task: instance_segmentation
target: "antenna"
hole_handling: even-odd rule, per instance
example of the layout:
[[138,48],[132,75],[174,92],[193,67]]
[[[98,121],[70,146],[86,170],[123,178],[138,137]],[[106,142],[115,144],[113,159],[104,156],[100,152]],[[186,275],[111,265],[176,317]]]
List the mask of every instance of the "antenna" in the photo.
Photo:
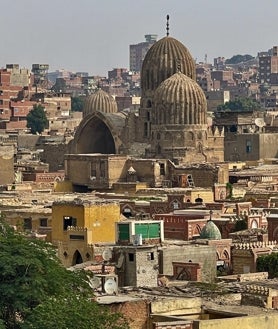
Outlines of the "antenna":
[[166,36],[169,36],[169,15],[166,16],[167,21],[166,26]]

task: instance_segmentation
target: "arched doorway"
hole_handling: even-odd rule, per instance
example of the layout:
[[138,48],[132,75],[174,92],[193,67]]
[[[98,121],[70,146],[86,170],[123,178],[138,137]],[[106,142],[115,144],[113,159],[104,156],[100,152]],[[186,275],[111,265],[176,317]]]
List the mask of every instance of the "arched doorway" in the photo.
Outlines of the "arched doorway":
[[83,154],[94,153],[111,154],[115,154],[116,152],[115,144],[114,139],[108,126],[101,119],[96,116],[94,116],[83,128],[80,134],[79,138],[77,142],[77,153]]
[[81,255],[79,251],[77,250],[76,250],[73,256],[72,266],[74,266],[74,265],[83,263],[83,260]]

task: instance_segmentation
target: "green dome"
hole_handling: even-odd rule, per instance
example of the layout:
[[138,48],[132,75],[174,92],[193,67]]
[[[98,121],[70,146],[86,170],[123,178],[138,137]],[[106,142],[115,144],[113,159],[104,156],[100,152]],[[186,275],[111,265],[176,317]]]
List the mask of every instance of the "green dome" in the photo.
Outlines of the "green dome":
[[209,220],[206,224],[201,231],[200,235],[200,239],[216,240],[220,240],[222,238],[221,235],[220,231],[216,225],[214,224],[212,220]]

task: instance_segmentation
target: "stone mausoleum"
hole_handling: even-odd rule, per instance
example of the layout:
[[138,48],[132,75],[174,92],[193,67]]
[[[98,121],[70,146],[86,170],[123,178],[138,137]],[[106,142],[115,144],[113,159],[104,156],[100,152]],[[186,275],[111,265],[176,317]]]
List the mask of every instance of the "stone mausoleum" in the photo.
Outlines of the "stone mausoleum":
[[[224,132],[208,124],[207,115],[207,101],[204,93],[196,81],[195,62],[189,51],[182,43],[170,36],[167,29],[167,35],[155,43],[148,51],[143,62],[141,74],[141,101],[139,111],[126,110],[119,112],[115,101],[112,96],[99,89],[96,93],[88,96],[85,105],[83,118],[70,145],[69,153],[66,158],[66,176],[70,181],[73,173],[77,171],[78,163],[77,158],[81,160],[90,154],[102,154],[111,157],[116,156],[131,157],[135,159],[144,159],[169,160],[177,166],[194,163],[218,163],[224,161]],[[96,180],[100,179],[92,174],[91,163],[95,162],[90,158],[86,158],[86,169],[79,173],[81,182],[85,176],[92,176]],[[93,166],[99,167],[102,180],[107,179],[106,175],[108,168],[99,158],[98,164]],[[126,182],[126,174],[131,168],[119,162],[119,166],[126,172],[122,174]],[[164,161],[159,168],[163,176]],[[153,166],[151,160],[147,165]],[[114,161],[115,166],[118,161]],[[93,172],[98,172],[97,168]]]

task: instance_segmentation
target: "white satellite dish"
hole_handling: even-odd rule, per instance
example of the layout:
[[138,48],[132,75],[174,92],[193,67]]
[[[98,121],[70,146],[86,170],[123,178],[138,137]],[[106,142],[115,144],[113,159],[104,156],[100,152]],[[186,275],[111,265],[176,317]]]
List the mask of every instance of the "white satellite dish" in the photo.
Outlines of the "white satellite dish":
[[96,289],[96,288],[100,287],[101,283],[101,279],[98,277],[95,276],[89,280],[89,285],[92,289]]
[[256,183],[252,181],[248,181],[247,185],[248,187],[248,188],[252,189],[256,184]]
[[105,284],[104,285],[104,290],[108,295],[112,295],[117,292],[117,284],[115,280],[110,278],[111,279],[106,280]]
[[112,251],[109,249],[105,249],[102,254],[102,256],[103,260],[107,261],[111,259],[112,257]]
[[256,118],[255,121],[255,125],[259,127],[260,127],[260,128],[265,126],[265,120],[264,122],[263,118]]

